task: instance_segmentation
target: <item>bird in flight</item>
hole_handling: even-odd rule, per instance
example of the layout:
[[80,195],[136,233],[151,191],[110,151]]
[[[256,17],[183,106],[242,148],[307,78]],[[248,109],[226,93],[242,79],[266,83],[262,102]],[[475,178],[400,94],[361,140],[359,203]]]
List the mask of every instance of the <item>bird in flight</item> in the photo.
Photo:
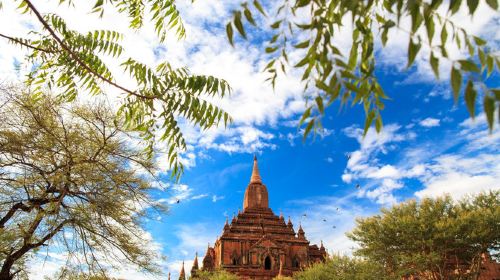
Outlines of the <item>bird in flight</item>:
[[176,199],[176,203],[179,204],[180,203],[180,199]]
[[358,183],[356,186],[356,189],[360,189],[360,185]]
[[328,220],[324,219],[322,220],[325,222]]

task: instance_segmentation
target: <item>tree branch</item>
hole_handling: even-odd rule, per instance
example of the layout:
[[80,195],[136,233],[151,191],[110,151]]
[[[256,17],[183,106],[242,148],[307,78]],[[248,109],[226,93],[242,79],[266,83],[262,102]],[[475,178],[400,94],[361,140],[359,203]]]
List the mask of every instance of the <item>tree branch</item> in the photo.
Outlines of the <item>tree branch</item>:
[[15,214],[16,211],[20,209],[27,212],[31,210],[32,208],[25,205],[21,202],[17,202],[19,203],[14,204],[11,208],[1,220],[0,218],[0,228],[4,228],[5,223]]
[[124,87],[97,73],[89,67],[86,63],[82,61],[76,53],[71,50],[69,46],[68,46],[59,38],[55,32],[50,26],[44,19],[40,13],[36,8],[31,2],[30,0],[23,0],[27,5],[44,27],[57,42],[70,56],[72,58],[86,70],[93,75],[97,77],[107,83],[129,94],[137,97],[143,99],[148,99],[152,100],[156,98],[155,97],[143,95],[137,93]]
[[0,37],[2,37],[14,42],[15,42],[24,46],[28,48],[43,52],[50,53],[54,53],[56,52],[52,51],[37,47],[31,45],[24,42],[23,41],[16,38],[5,35],[0,33]]

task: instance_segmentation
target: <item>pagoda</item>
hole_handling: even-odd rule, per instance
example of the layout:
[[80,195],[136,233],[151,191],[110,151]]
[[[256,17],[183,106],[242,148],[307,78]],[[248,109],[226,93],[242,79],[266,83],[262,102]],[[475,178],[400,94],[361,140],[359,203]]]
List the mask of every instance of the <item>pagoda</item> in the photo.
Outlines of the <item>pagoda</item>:
[[[319,247],[311,244],[306,238],[304,231],[300,224],[296,233],[289,217],[287,223],[281,213],[278,217],[269,207],[269,200],[266,186],[262,183],[262,179],[259,173],[257,159],[254,155],[253,169],[249,184],[245,192],[243,203],[243,211],[238,211],[238,215],[233,217],[231,221],[226,220],[222,234],[216,241],[213,247],[208,246],[206,254],[203,259],[201,270],[208,271],[219,269],[238,275],[240,279],[270,280],[279,275],[290,276],[295,272],[299,271],[316,262],[321,262],[326,259],[327,253],[322,243]],[[198,267],[197,256],[195,260],[196,266],[191,272],[192,278],[196,278]]]

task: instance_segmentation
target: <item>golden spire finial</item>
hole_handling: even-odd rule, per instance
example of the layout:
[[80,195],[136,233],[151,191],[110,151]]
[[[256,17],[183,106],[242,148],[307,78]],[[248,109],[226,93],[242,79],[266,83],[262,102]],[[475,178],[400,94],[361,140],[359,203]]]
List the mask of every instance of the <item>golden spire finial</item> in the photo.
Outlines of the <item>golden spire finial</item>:
[[251,177],[250,183],[262,184],[262,180],[260,176],[257,162],[257,158],[255,154],[254,153],[254,158],[253,169]]

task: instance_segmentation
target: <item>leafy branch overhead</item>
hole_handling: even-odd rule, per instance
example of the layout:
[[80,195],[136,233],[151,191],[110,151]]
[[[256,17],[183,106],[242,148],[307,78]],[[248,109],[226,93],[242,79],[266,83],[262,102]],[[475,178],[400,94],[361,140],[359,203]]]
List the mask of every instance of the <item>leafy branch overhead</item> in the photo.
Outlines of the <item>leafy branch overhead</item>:
[[[112,30],[98,30],[82,33],[71,29],[63,18],[56,14],[42,14],[31,0],[18,0],[20,12],[33,16],[40,25],[39,28],[21,37],[15,37],[10,34],[0,34],[0,36],[19,46],[29,50],[27,62],[35,66],[28,76],[26,81],[33,93],[34,98],[40,98],[44,89],[48,88],[56,90],[65,101],[73,101],[80,93],[89,93],[93,95],[103,94],[106,87],[116,88],[123,96],[117,117],[124,120],[127,127],[140,132],[142,139],[146,141],[148,154],[152,157],[155,140],[161,139],[168,147],[168,159],[173,177],[179,178],[183,171],[183,166],[179,159],[178,153],[186,149],[186,144],[178,122],[181,117],[204,130],[220,124],[228,125],[231,119],[227,113],[204,99],[204,97],[225,96],[231,91],[227,81],[210,76],[193,75],[185,68],[173,68],[168,62],[164,62],[153,68],[129,57],[123,57],[127,50],[121,44],[124,35]],[[102,18],[106,9],[114,9],[128,17],[130,29],[142,29],[146,21],[152,22],[159,41],[164,42],[170,30],[179,40],[185,36],[185,28],[173,1],[154,0],[136,1],[110,1],[96,0],[91,11]],[[112,58],[121,62],[122,69],[127,72],[135,83],[134,87],[125,86],[124,81],[117,81],[112,70],[103,58]],[[64,1],[58,1],[60,5],[68,1]],[[151,14],[150,18],[144,17]]]
[[[500,113],[500,89],[489,87],[487,81],[494,71],[500,70],[500,52],[492,48],[486,40],[469,33],[458,23],[453,21],[452,16],[457,13],[462,5],[466,5],[471,17],[479,17],[476,13],[480,0],[467,1],[453,0],[446,2],[439,0],[426,1],[380,0],[361,1],[341,0],[334,1],[312,0],[286,0],[270,15],[257,0],[251,2],[244,2],[240,10],[234,12],[233,18],[226,26],[228,41],[234,46],[234,27],[243,38],[247,38],[248,27],[256,25],[255,14],[271,22],[268,26],[272,33],[267,40],[265,50],[270,56],[268,63],[264,69],[269,75],[268,79],[274,88],[279,71],[286,74],[290,67],[300,69],[305,86],[304,92],[313,92],[299,125],[305,125],[305,138],[311,132],[321,127],[321,120],[326,108],[336,101],[340,102],[341,106],[362,104],[365,112],[364,134],[374,125],[377,133],[383,128],[382,113],[384,106],[384,100],[390,98],[385,94],[376,74],[377,57],[375,53],[379,40],[383,49],[389,38],[389,32],[394,29],[407,34],[408,38],[407,59],[407,69],[413,65],[417,56],[423,47],[429,50],[428,62],[436,78],[439,79],[440,67],[443,61],[451,62],[450,81],[455,103],[463,96],[467,108],[472,118],[476,115],[475,109],[480,95],[490,131],[494,128],[494,114],[496,109]],[[342,53],[339,46],[334,39],[341,30],[352,27],[352,42],[348,53]],[[469,58],[463,59],[454,59],[449,56],[449,50],[455,46]],[[499,11],[498,0],[485,0],[486,4],[495,11]],[[301,58],[295,61],[290,60],[288,54],[298,50],[303,54]],[[409,28],[403,25],[403,20],[410,20]],[[300,42],[298,38],[308,38]],[[243,21],[242,12],[247,20]]]

